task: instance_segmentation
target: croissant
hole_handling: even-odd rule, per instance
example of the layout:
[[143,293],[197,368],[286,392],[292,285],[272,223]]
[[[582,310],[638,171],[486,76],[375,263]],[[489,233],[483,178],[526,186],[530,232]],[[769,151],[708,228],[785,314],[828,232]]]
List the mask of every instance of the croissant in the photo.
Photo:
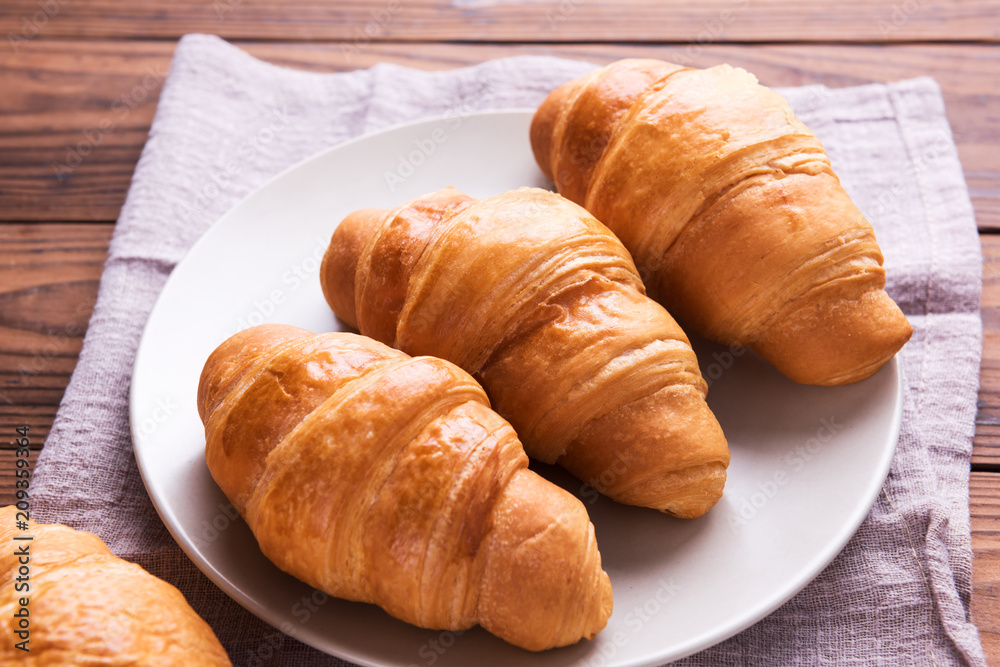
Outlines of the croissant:
[[593,636],[605,626],[612,609],[611,581],[602,569],[593,526],[580,500],[527,469],[527,459],[512,427],[491,410],[483,390],[466,372],[443,360],[426,357],[413,358],[370,339],[350,333],[314,334],[291,326],[263,325],[238,333],[218,347],[204,366],[198,393],[199,412],[206,428],[206,458],[211,474],[251,528],[264,554],[281,569],[338,598],[375,603],[399,619],[425,628],[459,630],[478,624],[510,643],[534,651],[571,644]]
[[723,491],[729,459],[727,440],[705,401],[707,388],[686,335],[663,308],[648,298],[629,254],[612,233],[580,207],[551,192],[527,187],[478,201],[449,187],[387,211],[368,209],[350,214],[335,230],[320,271],[324,294],[337,316],[363,333],[411,354],[427,354],[449,359],[480,380],[497,411],[512,423],[530,456],[561,465],[596,489],[621,502],[655,508],[683,518],[698,517],[716,503]]
[[650,294],[668,308],[690,330],[723,344],[753,348],[789,378],[802,383],[826,385],[851,383],[873,374],[903,346],[913,332],[902,312],[884,290],[883,258],[871,227],[843,189],[819,140],[796,118],[785,99],[744,70],[724,65],[701,70],[654,60],[622,60],[552,91],[531,122],[531,142],[537,163],[564,196],[584,206],[617,234],[643,271]]
[[11,505],[0,509],[0,606],[0,664],[143,666],[228,666],[232,664],[209,626],[197,615],[177,589],[134,564],[115,557],[97,536],[61,525],[35,523]]

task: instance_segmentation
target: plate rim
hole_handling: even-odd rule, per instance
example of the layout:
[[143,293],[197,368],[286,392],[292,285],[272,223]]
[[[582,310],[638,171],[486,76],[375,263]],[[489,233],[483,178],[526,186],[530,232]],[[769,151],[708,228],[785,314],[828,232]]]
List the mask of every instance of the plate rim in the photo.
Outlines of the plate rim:
[[[330,146],[289,166],[260,184],[237,201],[223,214],[210,224],[173,267],[151,307],[137,345],[130,378],[128,416],[132,448],[145,490],[155,510],[174,541],[197,568],[229,597],[258,618],[280,631],[324,653],[363,665],[378,665],[346,646],[334,653],[305,637],[285,629],[288,622],[276,611],[260,603],[234,584],[214,564],[197,554],[191,538],[180,531],[180,523],[167,500],[160,495],[151,479],[150,461],[145,458],[140,440],[144,435],[135,428],[140,421],[137,411],[136,381],[140,361],[149,342],[149,323],[178,277],[178,270],[188,262],[193,254],[219,234],[226,220],[235,215],[262,191],[316,161],[327,159],[329,155],[391,133],[414,130],[423,126],[432,127],[454,118],[445,114],[394,124]],[[890,370],[895,379],[890,434],[891,445],[883,449],[868,493],[852,514],[850,520],[843,523],[832,541],[810,560],[809,574],[787,585],[726,625],[687,643],[675,644],[657,653],[617,664],[621,667],[644,667],[662,664],[664,660],[679,660],[721,643],[768,616],[800,592],[822,573],[843,550],[865,520],[881,493],[897,448],[902,425],[905,385],[902,366],[897,353],[881,368]],[[513,107],[501,109],[470,112],[462,115],[463,119],[513,117],[522,120],[536,111],[532,108]]]

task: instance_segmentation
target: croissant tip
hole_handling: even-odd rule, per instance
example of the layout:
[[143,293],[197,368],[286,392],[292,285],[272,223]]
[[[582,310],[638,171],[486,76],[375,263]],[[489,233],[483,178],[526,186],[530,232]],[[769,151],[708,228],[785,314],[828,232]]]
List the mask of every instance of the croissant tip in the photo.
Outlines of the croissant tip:
[[563,110],[564,103],[572,97],[574,89],[579,86],[579,82],[575,80],[566,83],[553,90],[540,105],[533,116],[530,126],[529,133],[530,144],[537,164],[547,179],[554,182],[555,176],[552,167],[552,147],[553,137],[558,119]]
[[363,250],[381,218],[385,216],[386,210],[369,208],[356,210],[348,214],[335,229],[323,258],[320,269],[320,283],[325,299],[338,318],[353,328],[358,327],[355,298],[358,262]]
[[790,379],[798,383],[822,386],[836,386],[855,383],[873,375],[894,357],[912,336],[912,327],[898,306],[883,289],[873,289],[860,294],[819,300],[792,311],[771,325],[751,347]]
[[645,484],[629,490],[627,495],[620,500],[629,504],[654,508],[665,514],[682,519],[695,519],[704,515],[715,506],[722,497],[727,477],[726,463],[719,461],[694,465],[674,471],[667,475],[648,480]]
[[204,424],[229,389],[242,375],[240,371],[243,365],[239,361],[253,350],[273,346],[276,342],[310,334],[307,330],[285,324],[261,324],[243,330],[231,336],[220,344],[209,356],[201,373],[197,393],[197,404],[199,416]]

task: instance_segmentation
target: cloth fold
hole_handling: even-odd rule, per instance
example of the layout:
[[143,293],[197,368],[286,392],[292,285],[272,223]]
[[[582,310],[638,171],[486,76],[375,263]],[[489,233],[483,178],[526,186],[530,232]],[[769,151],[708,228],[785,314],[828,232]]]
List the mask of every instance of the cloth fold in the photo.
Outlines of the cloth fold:
[[[520,56],[444,72],[425,72],[387,64],[349,73],[323,74],[300,72],[264,63],[214,36],[190,35],[181,40],[115,233],[80,360],[34,472],[33,502],[38,520],[64,523],[98,534],[111,549],[177,586],[217,633],[236,665],[344,665],[343,661],[321,653],[266,625],[229,599],[195,568],[173,541],[148,500],[132,452],[128,418],[129,382],[138,342],[149,313],[170,272],[201,234],[234,204],[277,173],[324,148],[403,121],[482,110],[537,106],[553,88],[594,68],[592,64],[546,57]],[[835,90],[815,86],[782,90],[802,120],[821,137],[847,190],[872,222],[885,255],[889,292],[907,314],[916,332],[900,355],[907,383],[902,431],[888,479],[869,516],[841,554],[803,591],[771,615],[733,638],[678,663],[688,665],[751,664],[985,664],[977,631],[969,618],[971,571],[968,484],[981,349],[981,254],[973,213],[938,87],[932,79],[921,79]]]

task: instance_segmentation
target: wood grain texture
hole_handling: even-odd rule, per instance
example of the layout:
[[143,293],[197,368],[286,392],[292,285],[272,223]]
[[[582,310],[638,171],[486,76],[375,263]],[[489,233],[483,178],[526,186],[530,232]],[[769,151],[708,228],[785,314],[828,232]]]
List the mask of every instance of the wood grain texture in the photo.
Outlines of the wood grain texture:
[[973,587],[971,617],[979,631],[989,665],[1000,665],[1000,585],[1000,473],[972,472],[970,478],[970,516],[974,556],[973,571]]
[[51,44],[32,53],[0,55],[0,90],[4,90],[3,121],[0,125],[0,218],[8,220],[116,220],[150,125],[162,83],[174,46],[154,43],[148,50],[139,45],[94,45],[78,42],[71,44]]
[[619,41],[642,42],[818,41],[997,40],[1000,36],[995,4],[989,0],[845,0],[835,3],[813,1],[791,3],[780,0],[633,0],[625,4],[611,0],[354,0],[331,2],[316,0],[156,0],[133,2],[126,0],[7,0],[0,8],[0,27],[12,48],[28,48],[35,35],[50,37],[127,38],[176,38],[188,32],[207,32],[233,39],[305,40],[369,40],[597,42]]
[[113,224],[18,224],[0,223],[0,245],[3,261],[0,265],[0,444],[5,440],[4,433],[24,424],[30,426],[32,439],[40,447],[48,433],[57,408],[77,361],[83,338],[96,297]]
[[981,234],[980,238],[983,252],[983,294],[981,303],[983,326],[983,345],[979,395],[973,463],[978,467],[1000,472],[1000,236]]
[[[31,51],[0,57],[0,90],[6,91],[4,125],[0,127],[0,220],[116,220],[147,133],[175,45],[155,42],[85,42],[39,41]],[[833,46],[810,45],[669,47],[621,45],[535,45],[371,44],[362,49],[346,44],[253,43],[241,45],[260,58],[283,65],[316,71],[344,71],[389,62],[427,69],[447,69],[519,53],[554,55],[605,63],[624,57],[656,57],[705,67],[725,61],[749,69],[768,85],[789,86],[818,83],[836,87],[930,75],[940,82],[981,229],[1000,229],[1000,163],[994,158],[1000,151],[1000,89],[983,86],[982,81],[1000,81],[1000,49],[983,45]]]

